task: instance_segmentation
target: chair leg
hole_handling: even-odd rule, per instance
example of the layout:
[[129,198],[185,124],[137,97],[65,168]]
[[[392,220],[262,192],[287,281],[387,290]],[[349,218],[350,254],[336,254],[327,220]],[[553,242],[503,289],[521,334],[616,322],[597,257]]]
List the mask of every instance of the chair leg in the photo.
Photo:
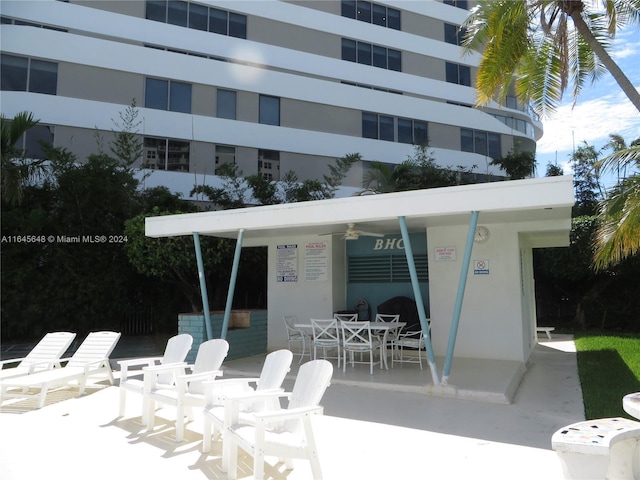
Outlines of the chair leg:
[[300,359],[298,363],[301,364],[302,361],[304,357],[306,349],[306,340],[304,336],[302,336],[301,339],[302,347],[302,351],[300,355]]
[[184,410],[184,406],[180,404],[176,405],[176,432],[175,434],[176,438],[176,442],[182,442],[184,434],[184,417],[185,413]]
[[264,472],[264,455],[263,450],[258,448],[254,448],[254,480],[264,480],[265,473]]
[[202,449],[203,453],[209,453],[211,450],[212,439],[212,435],[211,431],[212,423],[208,415],[205,410],[203,417],[203,440]]
[[237,460],[238,448],[234,441],[225,432],[223,435],[223,454],[221,468],[222,472],[227,472],[227,477],[230,479],[237,479]]
[[120,392],[119,412],[119,416],[122,417],[125,415],[126,393],[126,390],[121,384],[119,388]]

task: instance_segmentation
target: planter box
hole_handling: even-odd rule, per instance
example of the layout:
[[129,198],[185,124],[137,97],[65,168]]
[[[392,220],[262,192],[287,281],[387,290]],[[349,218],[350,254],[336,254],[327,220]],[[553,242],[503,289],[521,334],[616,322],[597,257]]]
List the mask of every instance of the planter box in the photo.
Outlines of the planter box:
[[[267,310],[232,310],[226,338],[230,345],[227,360],[231,360],[266,353],[267,349]],[[192,348],[187,357],[187,362],[192,363],[194,362],[200,344],[207,340],[204,313],[183,313],[178,315],[178,332],[191,334],[194,340]],[[224,315],[223,311],[212,311],[211,315],[212,331],[213,338],[220,338]]]

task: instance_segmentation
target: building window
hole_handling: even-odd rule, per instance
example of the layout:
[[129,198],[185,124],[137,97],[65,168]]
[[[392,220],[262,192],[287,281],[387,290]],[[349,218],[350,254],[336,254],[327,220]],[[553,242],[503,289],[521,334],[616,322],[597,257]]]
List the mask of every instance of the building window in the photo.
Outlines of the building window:
[[172,171],[180,171],[189,172],[190,142],[161,138],[144,137],[144,147],[143,160],[145,168]]
[[225,35],[246,39],[247,21],[246,16],[232,12],[185,1],[147,0],[145,18],[151,20],[190,28]]
[[466,29],[462,27],[456,25],[445,23],[444,26],[444,39],[446,43],[452,44],[460,46],[462,45]]
[[229,15],[229,36],[239,38],[246,39],[246,31],[247,27],[246,16],[230,12]]
[[416,145],[427,145],[427,122],[423,121],[401,118],[397,119],[398,129],[398,142]]
[[259,123],[271,125],[280,125],[280,98],[264,95],[260,95],[259,102]]
[[184,113],[191,113],[191,84],[181,82],[150,78],[147,78],[145,85],[145,107],[149,108],[179,112]]
[[395,121],[394,117],[383,115],[379,115],[374,113],[362,112],[362,134],[363,138],[367,138],[378,139],[388,141],[394,141],[395,137],[394,133],[395,129]]
[[204,31],[208,31],[208,9],[206,6],[190,3],[188,16],[189,20],[189,28]]
[[379,132],[380,140],[390,141],[394,141],[394,118],[389,116],[381,115],[379,117]]
[[393,29],[400,30],[400,11],[386,6],[366,1],[344,0],[341,3],[341,15],[345,17]]
[[167,0],[159,1],[147,0],[146,5],[146,19],[162,22],[166,22],[167,16]]
[[446,62],[446,81],[450,83],[455,83],[461,85],[467,86],[471,86],[471,78],[470,67],[453,63]]
[[215,173],[217,173],[219,167],[225,164],[231,164],[235,163],[235,159],[236,149],[234,146],[216,145],[215,150]]
[[0,69],[1,73],[0,88],[4,91],[26,91],[45,94],[57,95],[57,83],[58,67],[57,63],[44,61],[4,54],[2,54],[0,61]]
[[14,147],[23,151],[26,158],[33,159],[45,159],[47,156],[42,148],[42,144],[52,146],[54,141],[53,128],[52,127],[39,124],[32,127],[23,134],[21,136],[14,145]]
[[276,180],[276,181],[280,179],[280,151],[264,150],[258,150],[258,172],[264,179],[269,181]]
[[362,112],[362,137],[389,141],[394,141],[416,145],[427,145],[427,121],[399,118],[368,112]]
[[232,119],[235,120],[236,118],[236,92],[228,90],[218,89],[217,92],[216,117],[221,118]]
[[363,138],[367,138],[378,139],[378,119],[377,114],[362,112],[362,134]]
[[401,71],[401,52],[396,50],[385,47],[342,38],[342,59],[344,60],[396,71]]
[[443,3],[447,5],[449,5],[468,10],[468,0],[444,0]]
[[461,150],[467,152],[475,153],[493,158],[499,158],[502,156],[501,149],[501,140],[499,134],[482,131],[467,129],[461,129]]
[[167,16],[167,23],[183,27],[187,27],[188,23],[188,3],[184,1],[175,1],[171,0],[168,1]]

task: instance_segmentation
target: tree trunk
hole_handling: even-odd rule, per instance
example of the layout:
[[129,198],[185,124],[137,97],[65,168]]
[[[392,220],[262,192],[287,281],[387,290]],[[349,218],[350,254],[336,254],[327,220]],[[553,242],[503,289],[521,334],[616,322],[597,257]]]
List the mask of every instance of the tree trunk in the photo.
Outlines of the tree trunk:
[[575,26],[579,33],[599,58],[637,110],[640,112],[640,94],[604,48],[595,37],[581,15],[581,10],[575,10],[572,12],[567,12],[572,19]]

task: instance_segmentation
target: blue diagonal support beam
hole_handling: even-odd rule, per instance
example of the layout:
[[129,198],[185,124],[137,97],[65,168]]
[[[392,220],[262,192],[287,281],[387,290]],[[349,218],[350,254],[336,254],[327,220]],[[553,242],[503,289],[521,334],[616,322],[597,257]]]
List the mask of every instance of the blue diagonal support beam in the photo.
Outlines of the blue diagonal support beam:
[[475,233],[477,225],[479,213],[478,211],[472,211],[461,270],[459,280],[457,293],[449,336],[449,340],[446,354],[442,380],[443,385],[449,384],[448,383],[455,345],[464,296],[468,274],[473,246]]
[[406,220],[404,216],[398,217],[405,250],[406,257],[418,313],[426,349],[428,361],[434,385],[439,385],[440,381],[434,353],[430,336],[429,326],[426,316],[424,305],[417,274],[412,248],[408,231],[406,224]]
[[236,283],[239,264],[244,234],[245,229],[240,229],[239,232],[235,250],[233,265],[229,285],[221,333],[221,338],[226,339],[231,314],[232,306]]
[[198,274],[202,300],[203,310],[205,321],[205,330],[206,328],[207,339],[212,339],[213,337],[211,320],[205,276],[200,241],[199,232],[193,232],[194,245],[195,249],[198,270]]

